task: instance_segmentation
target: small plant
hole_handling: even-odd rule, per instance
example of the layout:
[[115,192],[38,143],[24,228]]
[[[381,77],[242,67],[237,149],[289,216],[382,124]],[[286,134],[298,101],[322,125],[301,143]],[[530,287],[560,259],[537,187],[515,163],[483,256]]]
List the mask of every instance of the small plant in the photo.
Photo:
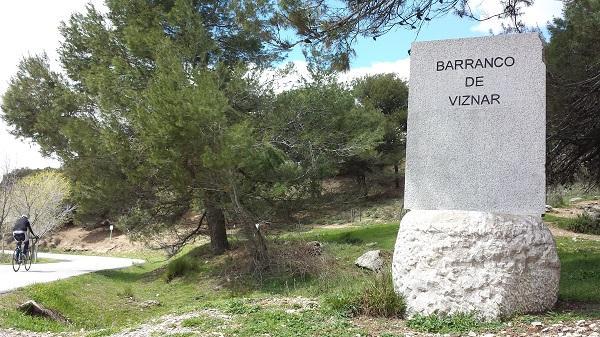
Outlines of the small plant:
[[122,290],[117,293],[117,297],[118,296],[122,298],[131,298],[131,299],[135,298],[135,295],[132,287],[130,286],[132,285],[126,285]]
[[600,217],[596,216],[593,216],[588,213],[584,213],[579,215],[574,219],[573,219],[567,223],[567,229],[568,229],[574,232],[580,233],[600,235]]
[[191,257],[187,256],[183,256],[172,261],[167,265],[165,273],[164,278],[167,282],[171,282],[174,278],[182,277],[190,273],[198,271],[199,268],[197,262],[192,259]]
[[548,187],[546,194],[546,203],[551,206],[555,208],[561,208],[567,206],[567,203],[565,202],[566,196],[566,192],[564,187],[560,185]]
[[230,314],[244,314],[255,313],[261,310],[260,306],[256,305],[251,305],[247,304],[243,301],[238,299],[234,299],[229,302],[225,311],[226,312]]
[[377,274],[376,273],[374,280],[370,281],[368,285],[364,290],[362,295],[361,308],[362,314],[381,317],[403,317],[405,310],[405,302],[403,298],[397,294],[394,290],[392,278],[390,274],[386,272],[382,272]]
[[206,317],[193,317],[183,321],[182,324],[183,327],[194,328],[200,329],[204,331],[204,330],[213,329],[225,323],[222,319]]
[[360,293],[354,289],[347,289],[340,291],[336,292],[325,297],[324,301],[326,306],[332,310],[341,313],[345,316],[354,316],[360,314]]
[[391,275],[385,272],[382,272],[375,275],[373,279],[369,281],[362,287],[357,290],[338,293],[328,297],[324,300],[328,306],[335,311],[341,312],[346,315],[353,316],[360,314],[377,317],[403,317],[405,310],[405,302],[403,298],[394,292]]
[[458,315],[444,316],[430,315],[426,316],[422,315],[415,315],[414,317],[407,321],[406,325],[410,328],[418,331],[430,333],[440,333],[444,334],[449,333],[463,333],[471,331],[476,331],[484,329],[491,329],[498,328],[502,324],[499,322],[481,322],[473,314],[456,314]]

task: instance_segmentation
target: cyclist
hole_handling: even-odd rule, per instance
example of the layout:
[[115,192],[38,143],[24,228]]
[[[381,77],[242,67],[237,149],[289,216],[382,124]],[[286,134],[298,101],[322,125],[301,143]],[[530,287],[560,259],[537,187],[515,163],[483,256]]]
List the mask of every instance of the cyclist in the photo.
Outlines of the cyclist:
[[28,252],[29,246],[29,232],[34,236],[32,237],[38,238],[34,233],[32,229],[31,225],[28,219],[27,215],[23,214],[15,223],[13,230],[13,238],[19,243],[24,242],[24,248],[23,253],[25,256]]

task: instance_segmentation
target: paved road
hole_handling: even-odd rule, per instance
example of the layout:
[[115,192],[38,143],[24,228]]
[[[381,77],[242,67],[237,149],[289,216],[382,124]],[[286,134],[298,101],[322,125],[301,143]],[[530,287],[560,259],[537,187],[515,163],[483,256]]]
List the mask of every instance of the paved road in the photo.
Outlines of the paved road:
[[74,276],[101,270],[116,269],[128,267],[136,264],[140,264],[146,262],[144,260],[120,258],[90,256],[59,254],[39,253],[37,258],[46,258],[58,260],[62,262],[33,264],[29,272],[25,271],[23,265],[18,272],[14,272],[11,265],[0,265],[0,293],[4,293],[29,285],[36,283],[45,283],[67,278]]

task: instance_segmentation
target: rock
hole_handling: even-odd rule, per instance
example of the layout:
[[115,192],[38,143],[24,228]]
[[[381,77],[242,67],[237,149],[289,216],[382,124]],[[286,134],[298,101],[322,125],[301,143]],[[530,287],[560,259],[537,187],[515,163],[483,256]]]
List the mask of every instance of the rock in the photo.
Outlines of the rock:
[[573,203],[578,202],[584,200],[580,197],[575,197],[570,199],[569,198],[569,203]]
[[147,300],[140,303],[139,302],[139,306],[143,308],[147,308],[155,306],[160,306],[160,302],[156,300]]
[[560,266],[553,237],[539,216],[522,216],[471,211],[415,210],[410,212],[402,219],[394,254],[392,272],[395,290],[404,296],[407,304],[407,313],[410,318],[416,314],[429,315],[433,314],[450,315],[461,313],[475,313],[479,318],[491,320],[509,316],[516,313],[540,312],[551,309],[557,300]]
[[363,255],[356,259],[355,264],[360,267],[374,271],[379,271],[383,266],[383,260],[380,255],[380,250],[373,250],[365,253]]
[[543,325],[543,323],[538,321],[535,321],[531,323],[532,326],[537,327],[542,327]]
[[30,300],[20,305],[17,309],[27,315],[32,316],[36,316],[45,318],[53,320],[58,322],[65,323],[68,321],[63,315],[58,312],[54,310],[48,309],[39,304],[32,300]]

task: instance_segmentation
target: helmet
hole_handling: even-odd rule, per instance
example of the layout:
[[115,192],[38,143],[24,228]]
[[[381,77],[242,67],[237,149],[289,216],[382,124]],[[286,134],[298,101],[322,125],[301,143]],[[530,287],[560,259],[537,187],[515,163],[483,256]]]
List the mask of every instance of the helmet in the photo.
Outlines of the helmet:
[[25,213],[24,215],[23,213],[22,218],[26,218],[27,220],[28,217]]

